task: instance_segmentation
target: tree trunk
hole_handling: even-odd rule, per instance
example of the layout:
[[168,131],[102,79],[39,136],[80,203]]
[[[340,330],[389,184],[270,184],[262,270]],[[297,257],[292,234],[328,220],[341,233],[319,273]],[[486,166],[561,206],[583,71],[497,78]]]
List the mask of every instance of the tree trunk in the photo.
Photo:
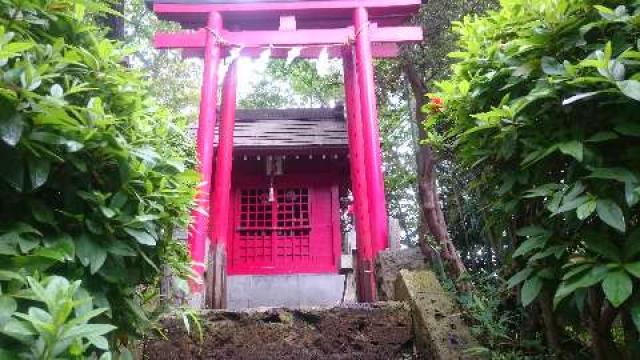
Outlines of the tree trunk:
[[99,24],[109,29],[106,35],[107,38],[114,40],[123,40],[125,35],[124,28],[124,4],[125,4],[124,0],[113,1],[110,5],[111,9],[121,14],[121,16],[109,14],[105,14],[98,20]]
[[560,345],[561,333],[557,324],[555,316],[553,312],[553,297],[551,291],[548,289],[543,289],[540,298],[539,303],[542,315],[545,332],[545,337],[548,345],[557,355],[561,355],[561,343]]
[[[466,268],[449,235],[446,222],[441,207],[436,181],[435,167],[436,161],[432,148],[428,145],[420,144],[416,154],[417,162],[420,204],[426,227],[441,247],[441,256],[445,261],[451,277],[456,279],[466,272]],[[425,103],[424,96],[426,88],[412,65],[407,63],[405,67],[405,74],[410,82],[416,105],[415,118],[418,129],[419,140],[426,139],[426,133],[421,120],[423,119],[422,108]],[[431,250],[425,239],[421,239],[420,244],[427,256]]]
[[623,309],[621,314],[621,318],[623,326],[624,332],[624,341],[625,347],[624,352],[625,360],[633,360],[635,355],[634,348],[635,345],[638,340],[638,332],[632,319],[629,304],[627,304]]
[[611,334],[611,328],[617,315],[617,310],[604,301],[603,295],[599,288],[591,287],[588,291],[589,318],[588,323],[588,327],[591,338],[592,353],[595,360],[620,359],[619,355]]

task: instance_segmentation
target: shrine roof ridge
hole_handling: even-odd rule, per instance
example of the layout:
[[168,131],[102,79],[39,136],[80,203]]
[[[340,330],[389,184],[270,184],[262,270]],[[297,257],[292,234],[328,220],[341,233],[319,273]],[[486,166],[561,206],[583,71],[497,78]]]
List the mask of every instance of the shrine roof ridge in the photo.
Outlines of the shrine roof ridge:
[[344,121],[344,109],[341,104],[332,108],[298,108],[276,109],[236,109],[236,120],[239,121],[266,120],[304,120],[321,121],[325,120]]

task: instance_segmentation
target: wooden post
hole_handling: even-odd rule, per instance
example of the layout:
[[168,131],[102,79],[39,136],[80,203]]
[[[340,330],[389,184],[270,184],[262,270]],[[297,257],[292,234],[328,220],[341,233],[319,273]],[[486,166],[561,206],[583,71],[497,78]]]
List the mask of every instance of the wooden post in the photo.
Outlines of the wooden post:
[[351,46],[343,49],[343,60],[345,95],[347,106],[347,129],[349,142],[350,168],[351,182],[354,199],[354,206],[357,248],[357,283],[359,302],[375,302],[377,297],[374,260],[371,238],[369,217],[365,162],[363,155],[363,146],[360,99]]
[[212,245],[210,249],[210,259],[207,274],[207,293],[206,302],[209,307],[216,309],[226,308],[226,250],[228,242],[230,203],[230,197],[233,155],[233,137],[235,122],[236,100],[237,68],[236,60],[229,67],[223,83],[221,118],[218,145],[216,157],[216,169],[213,193],[212,238]]
[[356,38],[355,45],[357,77],[360,93],[362,119],[364,151],[371,230],[374,257],[380,251],[388,247],[388,231],[387,216],[380,143],[380,137],[378,125],[374,78],[368,16],[367,10],[363,7],[357,7],[354,12],[354,22]]
[[207,235],[209,228],[209,218],[210,208],[209,203],[213,166],[213,146],[217,104],[217,75],[220,51],[214,32],[219,32],[222,26],[222,19],[218,13],[212,12],[208,18],[205,49],[203,78],[201,90],[200,109],[197,136],[197,146],[198,168],[200,176],[200,182],[196,196],[196,207],[192,213],[192,224],[189,229],[188,242],[194,274],[199,278],[191,282],[191,286],[193,294],[201,294],[203,283],[204,263]]

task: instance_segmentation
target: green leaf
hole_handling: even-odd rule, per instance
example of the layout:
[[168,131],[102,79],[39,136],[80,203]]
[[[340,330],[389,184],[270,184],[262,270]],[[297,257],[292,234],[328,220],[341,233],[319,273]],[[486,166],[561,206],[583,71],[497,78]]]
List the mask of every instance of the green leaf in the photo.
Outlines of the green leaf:
[[612,305],[616,308],[622,304],[631,296],[633,289],[633,284],[631,279],[625,272],[619,271],[608,273],[604,279],[602,287],[606,297]]
[[634,173],[629,170],[624,168],[617,167],[615,168],[595,168],[591,169],[591,174],[587,178],[609,179],[614,180],[625,183],[628,182],[637,182],[638,180]]
[[115,327],[115,326],[107,324],[83,324],[81,325],[73,326],[72,328],[65,331],[61,336],[61,340],[72,339],[79,337],[96,336],[100,336],[108,333],[118,328]]
[[108,207],[102,206],[101,205],[100,209],[103,215],[108,218],[113,218],[116,214],[116,212],[112,209]]
[[584,151],[584,147],[582,143],[578,141],[571,141],[567,142],[558,144],[559,150],[564,154],[574,157],[574,158],[582,163]]
[[107,256],[107,251],[99,244],[86,234],[83,234],[76,239],[76,255],[82,264],[82,265],[90,267],[91,274],[94,274],[101,268],[105,261]]
[[32,336],[37,334],[33,327],[29,326],[26,322],[11,318],[5,325],[3,332],[4,333],[10,336],[17,337]]
[[2,56],[12,56],[30,49],[36,45],[32,42],[12,42],[5,45],[0,49]]
[[17,303],[12,297],[5,295],[0,295],[0,331],[11,318],[13,314],[17,309]]
[[34,217],[37,221],[44,224],[55,225],[55,221],[54,214],[51,208],[40,201],[35,201],[35,200],[30,203],[31,210]]
[[509,279],[507,283],[508,285],[508,289],[512,288],[522,282],[526,280],[533,271],[533,269],[529,267],[526,267],[526,268],[520,271],[514,275]]
[[562,280],[567,280],[574,276],[575,276],[589,270],[593,269],[593,264],[589,263],[584,264],[583,262],[583,264],[579,264],[571,267],[571,270],[567,271],[564,275],[563,273]]
[[619,231],[624,233],[626,230],[626,226],[625,222],[624,215],[620,207],[614,202],[610,200],[604,199],[598,199],[597,202],[596,211],[599,217],[603,222]]
[[620,134],[627,136],[638,137],[640,137],[640,124],[633,122],[626,122],[624,123],[619,125],[614,128],[614,130]]
[[36,238],[28,236],[20,236],[19,239],[18,244],[22,252],[26,254],[35,248],[40,244],[40,240]]
[[565,198],[562,203],[560,207],[557,209],[557,213],[561,213],[571,211],[588,202],[591,201],[589,196],[581,196],[571,199]]
[[49,238],[45,238],[44,242],[45,242],[46,249],[50,249],[63,256],[63,259],[69,260],[73,260],[75,257],[75,244],[70,236],[65,233],[60,234]]
[[64,94],[64,91],[62,87],[58,84],[55,84],[51,87],[50,92],[51,96],[57,98],[62,98]]
[[558,190],[562,189],[562,185],[549,183],[550,184],[545,184],[532,189],[527,191],[525,195],[523,196],[524,198],[545,197],[549,196],[554,193]]
[[624,95],[637,101],[640,101],[640,81],[632,80],[625,80],[623,81],[619,81],[616,83],[618,87]]
[[107,250],[109,253],[120,256],[136,256],[136,254],[135,250],[128,245],[123,241],[117,240],[113,240],[115,241],[111,241]]
[[543,284],[542,279],[537,276],[534,276],[525,281],[521,291],[521,300],[524,307],[528,306],[532,302],[533,302],[540,292],[542,288]]
[[17,191],[21,193],[24,188],[24,178],[25,172],[23,162],[20,157],[16,156],[11,158],[7,157],[4,157],[3,162],[5,162],[3,168],[0,168],[0,176],[13,188]]
[[624,269],[635,277],[638,278],[640,278],[640,262],[634,262],[636,263],[627,264],[623,265]]
[[625,200],[629,207],[633,207],[634,206],[640,202],[640,187],[638,187],[638,183],[632,182],[626,182],[625,185]]
[[630,311],[633,322],[634,323],[637,330],[640,331],[640,304],[635,304],[635,305],[631,307]]
[[130,235],[137,240],[140,244],[152,246],[156,245],[156,241],[154,237],[147,232],[145,231],[126,227],[124,230]]
[[640,253],[640,226],[630,233],[624,244],[624,254],[625,260],[633,259],[636,255]]
[[533,262],[550,256],[553,255],[557,258],[559,258],[566,250],[566,246],[564,245],[555,245],[557,246],[552,246],[547,248],[543,251],[538,252],[529,258],[528,262]]
[[8,145],[13,147],[17,145],[22,135],[24,124],[21,114],[15,114],[6,120],[0,122],[0,138]]
[[577,216],[579,220],[584,220],[587,218],[595,211],[597,202],[591,198],[590,200],[578,206],[577,211]]
[[590,250],[601,256],[619,262],[621,259],[620,251],[613,241],[607,237],[603,237],[599,235],[594,235],[584,240],[584,245]]
[[50,162],[45,159],[33,157],[29,157],[27,162],[28,166],[31,183],[32,188],[36,189],[42,186],[47,180],[50,170]]
[[609,270],[606,266],[602,265],[603,266],[596,266],[589,271],[578,277],[573,278],[573,280],[566,280],[561,282],[554,296],[554,307],[556,307],[562,300],[576,291],[577,289],[590,287],[600,282],[607,274]]
[[602,132],[599,132],[594,135],[585,141],[586,142],[598,143],[616,139],[620,137],[616,134],[617,133],[606,131]]
[[565,69],[563,65],[558,62],[555,58],[546,56],[541,59],[541,66],[544,73],[548,75],[565,75]]
[[104,350],[108,350],[109,348],[109,344],[107,340],[104,336],[88,335],[90,336],[86,336],[87,340],[93,345],[99,349]]
[[521,244],[514,252],[512,256],[514,258],[525,255],[536,249],[542,248],[546,244],[548,237],[539,236],[533,237],[528,239]]
[[533,225],[534,226],[529,226],[521,228],[516,231],[516,235],[521,237],[540,236],[550,236],[551,233],[546,229],[542,227]]
[[562,105],[566,106],[578,101],[590,98],[603,92],[599,91],[593,91],[595,92],[580,93],[563,100]]

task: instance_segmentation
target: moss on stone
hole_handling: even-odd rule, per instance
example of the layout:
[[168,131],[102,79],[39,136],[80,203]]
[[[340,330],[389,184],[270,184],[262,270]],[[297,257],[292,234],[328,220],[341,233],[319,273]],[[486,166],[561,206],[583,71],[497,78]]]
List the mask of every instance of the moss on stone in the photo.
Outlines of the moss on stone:
[[434,273],[428,270],[414,271],[402,270],[396,282],[396,300],[405,300],[411,305],[414,318],[414,328],[418,350],[426,359],[441,360],[464,359],[472,359],[472,356],[465,354],[466,349],[475,346],[476,342],[471,335],[468,327],[464,322],[454,302],[445,292]]

